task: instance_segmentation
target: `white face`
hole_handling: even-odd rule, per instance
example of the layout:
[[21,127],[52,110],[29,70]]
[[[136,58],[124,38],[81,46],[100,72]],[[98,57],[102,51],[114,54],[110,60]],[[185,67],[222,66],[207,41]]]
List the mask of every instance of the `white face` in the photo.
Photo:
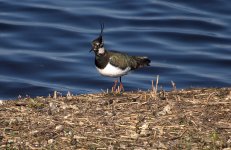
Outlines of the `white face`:
[[105,51],[104,47],[102,47],[98,49],[98,54],[104,54],[105,52]]

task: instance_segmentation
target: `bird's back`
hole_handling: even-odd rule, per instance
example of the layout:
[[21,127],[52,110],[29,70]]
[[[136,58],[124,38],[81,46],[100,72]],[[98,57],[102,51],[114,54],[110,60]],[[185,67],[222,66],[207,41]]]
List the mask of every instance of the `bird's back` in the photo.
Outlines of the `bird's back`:
[[124,68],[130,67],[131,69],[132,70],[146,66],[149,66],[151,61],[146,57],[138,56],[130,56],[125,53],[123,53],[115,51],[108,51],[109,59],[110,63],[115,66],[120,67],[122,69],[126,69]]

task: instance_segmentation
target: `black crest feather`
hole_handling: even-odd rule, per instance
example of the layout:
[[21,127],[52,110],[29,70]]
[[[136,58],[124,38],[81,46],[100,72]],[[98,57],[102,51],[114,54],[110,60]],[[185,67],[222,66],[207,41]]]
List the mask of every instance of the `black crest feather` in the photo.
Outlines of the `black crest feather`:
[[104,24],[105,23],[100,23],[101,29],[100,36],[103,36]]

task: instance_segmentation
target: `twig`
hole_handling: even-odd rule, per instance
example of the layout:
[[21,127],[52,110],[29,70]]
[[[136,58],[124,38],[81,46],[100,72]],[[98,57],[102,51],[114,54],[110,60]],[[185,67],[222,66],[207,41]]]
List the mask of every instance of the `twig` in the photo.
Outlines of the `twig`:
[[179,136],[171,138],[170,140],[175,140],[180,138],[185,134],[188,129],[185,129]]
[[151,93],[152,97],[154,97],[156,101],[158,88],[159,75],[158,74],[156,80],[156,84],[154,87],[154,82],[152,79],[152,95]]
[[173,91],[176,91],[176,85],[172,80],[171,82],[173,89]]
[[56,99],[57,97],[57,91],[54,91],[54,93],[53,98]]
[[206,100],[207,104],[213,94],[217,93],[216,92],[212,92],[207,98]]
[[157,95],[158,87],[159,75],[157,75],[156,84],[156,93]]
[[95,138],[104,139],[112,140],[117,141],[117,139],[115,138],[106,137],[102,136],[90,135],[88,135]]
[[155,89],[154,85],[154,81],[152,79],[152,89],[153,93]]

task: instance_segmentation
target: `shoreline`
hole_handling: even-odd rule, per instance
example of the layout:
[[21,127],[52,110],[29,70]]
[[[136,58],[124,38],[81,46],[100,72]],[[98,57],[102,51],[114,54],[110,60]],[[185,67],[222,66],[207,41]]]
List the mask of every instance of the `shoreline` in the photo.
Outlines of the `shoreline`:
[[156,92],[154,85],[151,91],[126,92],[122,94],[109,94],[105,93],[89,94],[81,94],[76,96],[68,95],[64,97],[57,96],[47,97],[28,98],[11,101],[3,101],[0,105],[0,149],[92,149],[167,149],[171,148],[176,149],[220,149],[231,148],[231,87],[225,88],[207,88],[175,90],[166,92],[162,91]]

